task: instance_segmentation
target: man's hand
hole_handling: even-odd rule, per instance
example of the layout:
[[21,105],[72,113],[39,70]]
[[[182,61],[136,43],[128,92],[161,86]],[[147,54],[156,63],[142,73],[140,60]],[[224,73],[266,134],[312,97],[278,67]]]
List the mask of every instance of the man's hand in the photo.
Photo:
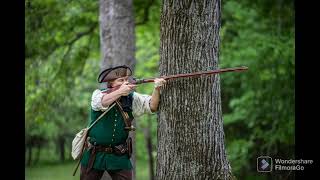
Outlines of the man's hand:
[[119,92],[121,96],[128,96],[132,90],[134,90],[137,85],[131,84],[128,83],[130,82],[127,82],[123,83],[117,91]]
[[152,94],[152,96],[150,102],[150,109],[152,112],[156,112],[158,109],[159,104],[160,100],[160,89],[165,83],[166,85],[166,80],[162,78],[155,78],[154,81],[154,86],[155,88]]
[[159,90],[161,86],[162,87],[166,82],[166,80],[162,78],[155,78],[154,81],[154,85],[155,89]]

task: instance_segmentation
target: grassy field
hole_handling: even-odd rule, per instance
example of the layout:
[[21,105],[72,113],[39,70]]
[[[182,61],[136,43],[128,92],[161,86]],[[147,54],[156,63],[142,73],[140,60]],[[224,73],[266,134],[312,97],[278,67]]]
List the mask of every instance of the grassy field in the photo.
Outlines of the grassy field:
[[[79,168],[76,175],[72,177],[73,170],[75,166],[75,162],[70,161],[72,162],[67,162],[62,164],[54,163],[39,164],[39,165],[32,167],[26,167],[25,170],[25,179],[28,180],[79,180],[80,173]],[[148,164],[144,161],[137,161],[136,172],[136,179],[139,180],[149,180],[149,169]],[[249,177],[243,178],[246,180],[265,180],[267,179],[265,175],[266,174],[262,174],[256,173],[256,174]]]
[[[80,179],[79,168],[76,175],[72,177],[73,170],[75,166],[76,162],[66,162],[68,163],[58,164],[45,164],[39,165],[32,167],[26,167],[25,170],[25,179],[28,180],[78,180]],[[143,162],[137,161],[136,174],[136,179],[139,180],[148,180],[149,178],[148,169],[148,165],[147,164]]]
[[69,163],[59,164],[47,164],[39,165],[32,167],[26,167],[25,170],[25,174],[26,180],[58,180],[56,179],[63,180],[79,180],[79,168],[76,175],[72,176],[73,171],[75,164],[74,162],[67,162]]

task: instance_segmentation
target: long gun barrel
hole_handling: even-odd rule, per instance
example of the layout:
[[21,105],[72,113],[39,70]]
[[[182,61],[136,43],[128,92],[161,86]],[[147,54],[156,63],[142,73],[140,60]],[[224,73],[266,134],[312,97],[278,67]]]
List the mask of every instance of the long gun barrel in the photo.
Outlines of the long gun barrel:
[[[158,78],[164,78],[162,79],[169,80],[178,78],[189,77],[195,77],[203,75],[209,75],[222,73],[227,72],[237,72],[244,71],[248,70],[248,67],[243,66],[241,67],[227,68],[214,70],[199,72],[192,73],[180,74],[166,76],[162,76]],[[156,78],[151,78],[147,79],[139,79],[133,80],[132,84],[140,84],[154,82],[154,79]]]
[[[241,67],[227,68],[214,70],[198,72],[192,73],[180,74],[165,76],[158,77],[163,79],[168,80],[179,78],[190,77],[196,77],[204,75],[209,75],[222,73],[229,72],[239,72],[248,70],[248,67],[243,66]],[[136,79],[130,80],[130,84],[140,84],[154,82],[154,80],[157,78],[150,78],[146,79]],[[105,93],[110,93],[118,89],[119,89],[120,86],[116,86],[116,87],[111,88],[104,92]]]

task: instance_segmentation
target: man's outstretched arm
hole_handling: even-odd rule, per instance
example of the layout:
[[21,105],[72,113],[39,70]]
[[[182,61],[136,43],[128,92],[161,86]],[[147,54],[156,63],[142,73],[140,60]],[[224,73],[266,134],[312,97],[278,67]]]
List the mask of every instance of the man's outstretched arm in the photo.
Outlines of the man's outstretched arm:
[[155,86],[155,88],[154,88],[150,102],[150,109],[153,113],[154,112],[158,111],[158,108],[160,100],[160,87],[164,85],[167,82],[162,78],[157,78],[154,80]]

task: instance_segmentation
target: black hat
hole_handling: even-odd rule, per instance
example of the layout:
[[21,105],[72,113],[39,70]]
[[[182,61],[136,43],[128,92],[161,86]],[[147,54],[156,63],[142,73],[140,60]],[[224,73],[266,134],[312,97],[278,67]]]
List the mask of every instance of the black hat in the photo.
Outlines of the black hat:
[[132,75],[132,70],[127,66],[123,65],[121,66],[117,66],[105,69],[101,71],[98,77],[98,81],[99,83],[111,81],[121,77],[130,76]]

